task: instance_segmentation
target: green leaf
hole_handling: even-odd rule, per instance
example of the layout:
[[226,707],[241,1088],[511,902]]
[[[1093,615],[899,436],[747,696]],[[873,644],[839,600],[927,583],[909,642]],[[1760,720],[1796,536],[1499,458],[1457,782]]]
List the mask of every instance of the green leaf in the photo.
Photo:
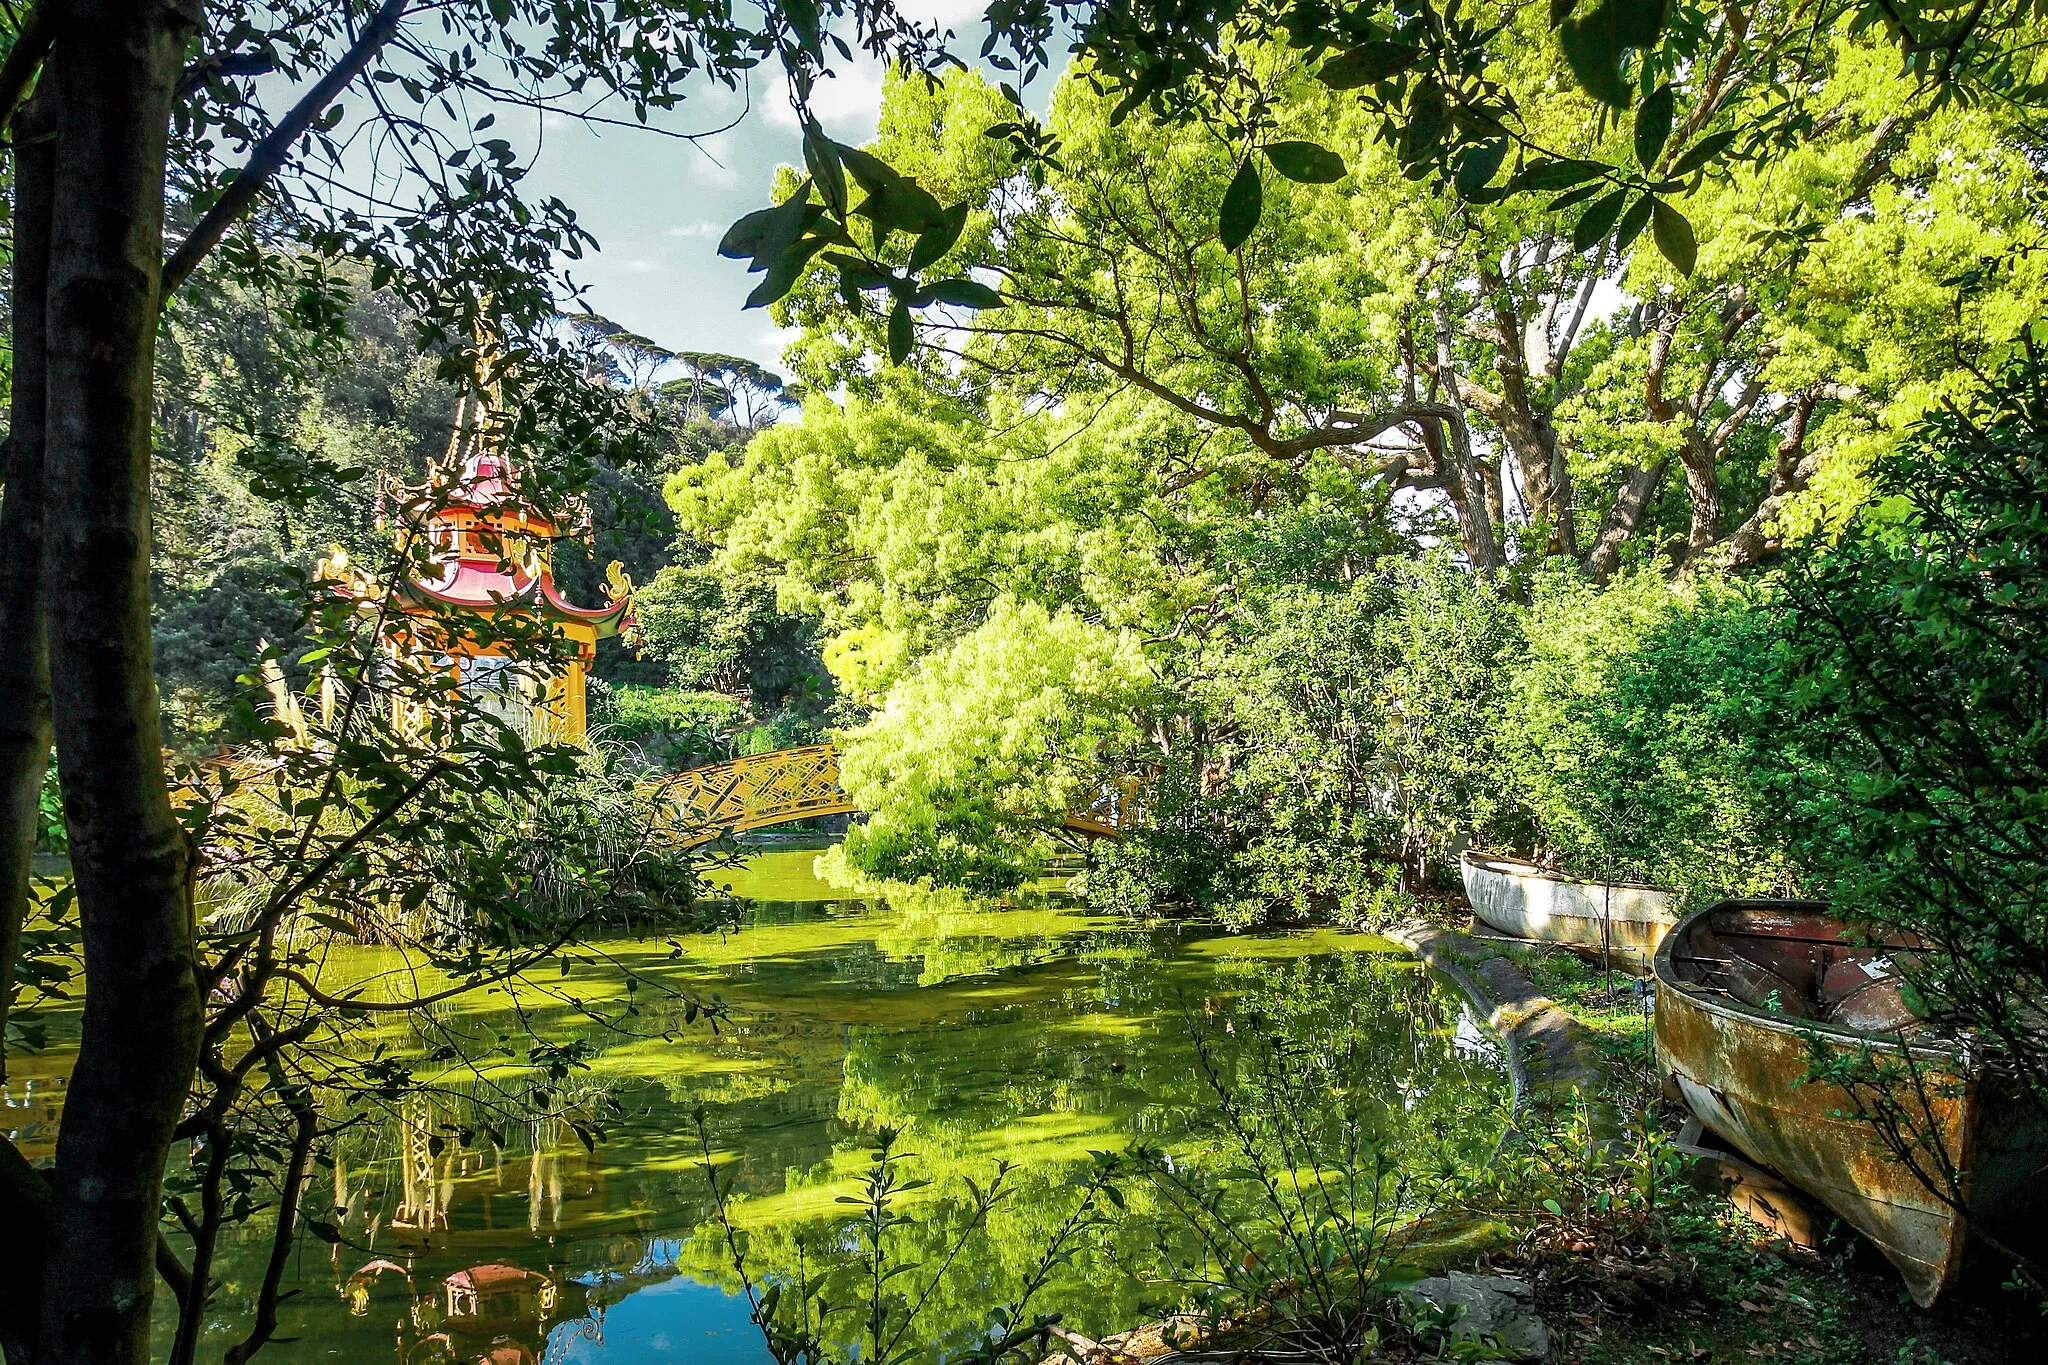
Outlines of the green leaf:
[[1257,225],[1262,213],[1262,185],[1255,161],[1248,157],[1240,166],[1223,197],[1219,217],[1219,236],[1226,250],[1235,251],[1247,240]]
[[1632,204],[1622,216],[1616,231],[1616,251],[1618,255],[1627,251],[1648,221],[1655,201],[1651,196],[1645,195]]
[[887,324],[888,347],[892,363],[900,365],[905,362],[913,349],[915,338],[914,322],[907,301],[897,300]]
[[843,252],[830,252],[824,259],[839,272],[842,282],[857,290],[869,290],[894,287],[899,281],[899,277],[883,269],[878,269],[859,257]]
[[766,277],[749,295],[744,305],[748,309],[767,306],[785,297],[811,260],[828,242],[823,236],[812,236],[789,246],[769,264]]
[[721,239],[716,252],[721,256],[734,259],[750,258],[757,254],[759,244],[780,206],[760,209],[750,212],[732,224]]
[[1697,170],[1727,149],[1737,139],[1738,131],[1731,129],[1709,135],[1693,145],[1672,168],[1671,175],[1675,178],[1682,178]]
[[1403,127],[1396,150],[1398,159],[1408,168],[1405,173],[1409,179],[1419,178],[1420,164],[1451,127],[1450,109],[1441,84],[1432,77],[1425,77],[1419,83],[1410,100],[1408,120]]
[[806,166],[828,209],[835,217],[843,219],[847,215],[849,203],[844,172],[835,146],[814,119],[806,119],[803,149]]
[[868,197],[856,212],[871,219],[879,228],[920,234],[935,226],[944,213],[938,202],[926,191],[873,155],[857,148],[835,143],[835,148],[844,167],[866,192]]
[[331,1245],[340,1243],[341,1234],[334,1224],[320,1220],[308,1218],[303,1221],[306,1228],[318,1238]]
[[1504,138],[1468,148],[1461,156],[1456,175],[1456,185],[1459,193],[1469,199],[1490,183],[1502,164],[1509,149],[1509,144]]
[[1581,215],[1573,230],[1572,239],[1574,251],[1584,251],[1604,238],[1619,217],[1629,192],[1624,187],[1593,203]]
[[1638,162],[1646,172],[1653,169],[1671,133],[1675,103],[1675,96],[1671,85],[1667,83],[1660,86],[1643,100],[1637,111],[1634,129],[1634,149]]
[[803,49],[815,59],[822,61],[822,46],[820,32],[820,15],[816,0],[783,0],[782,8]]
[[772,208],[748,214],[729,228],[719,247],[719,254],[733,258],[752,257],[751,270],[767,269],[770,259],[781,255],[803,232],[807,214],[812,208],[809,193],[813,181],[806,178],[787,199]]
[[1552,198],[1546,206],[1549,212],[1556,212],[1591,199],[1607,187],[1603,181],[1591,180]]
[[1605,0],[1606,5],[1613,10],[1616,35],[1621,46],[1628,48],[1646,49],[1655,45],[1664,30],[1668,16],[1670,0]]
[[1660,253],[1683,275],[1689,276],[1693,271],[1696,259],[1697,247],[1693,228],[1683,214],[1659,198],[1653,201],[1653,235]]
[[1326,61],[1317,73],[1318,79],[1331,88],[1343,90],[1356,88],[1390,78],[1410,68],[1422,55],[1420,47],[1376,39],[1363,44]]
[[1601,174],[1607,168],[1597,162],[1575,159],[1530,162],[1511,181],[1512,188],[1526,190],[1561,190],[1581,183]]
[[1581,87],[1596,98],[1616,109],[1625,109],[1629,102],[1629,88],[1621,73],[1623,46],[1618,34],[1614,0],[1604,0],[1586,17],[1566,20],[1557,30],[1559,44],[1567,63]]
[[970,210],[970,204],[963,202],[942,213],[938,222],[920,236],[912,251],[908,268],[913,275],[941,259],[955,246],[963,229]]
[[1174,64],[1169,61],[1159,61],[1146,69],[1130,87],[1124,97],[1112,111],[1110,118],[1111,127],[1120,125],[1137,106],[1154,94],[1165,88],[1174,75]]
[[952,278],[934,282],[926,286],[925,291],[935,301],[977,309],[1002,307],[1003,299],[998,291],[986,285],[967,278]]
[[326,929],[350,938],[356,937],[358,930],[357,926],[337,916],[321,912],[308,912],[306,918]]
[[1282,175],[1295,182],[1315,184],[1330,183],[1341,180],[1347,171],[1342,157],[1313,142],[1293,140],[1269,144],[1263,149],[1268,159]]
[[1590,13],[1574,18],[1562,18],[1559,5],[1553,0],[1552,14],[1561,50],[1582,88],[1614,109],[1627,109],[1630,102],[1630,87],[1620,71],[1625,53],[1629,50],[1654,47],[1664,28],[1670,0],[1601,0]]

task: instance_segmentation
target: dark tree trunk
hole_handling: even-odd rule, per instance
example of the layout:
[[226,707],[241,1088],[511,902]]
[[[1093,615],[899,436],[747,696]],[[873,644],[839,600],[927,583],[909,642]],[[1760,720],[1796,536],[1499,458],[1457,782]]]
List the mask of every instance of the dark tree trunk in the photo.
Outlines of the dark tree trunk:
[[164,1164],[195,1068],[202,1009],[194,970],[189,851],[169,803],[151,658],[149,583],[152,370],[162,264],[166,144],[175,88],[198,11],[166,0],[80,0],[68,12],[45,78],[54,82],[55,170],[47,316],[45,570],[55,733],[78,900],[87,986],[80,1047],[67,1096],[53,1170],[38,1365],[142,1365],[147,1360]]
[[1681,450],[1681,460],[1685,470],[1691,513],[1687,550],[1687,558],[1707,551],[1720,537],[1721,497],[1715,449],[1689,431]]
[[[43,348],[45,291],[49,245],[52,159],[47,99],[36,99],[15,126],[15,184],[12,300],[14,316],[13,392],[4,497],[0,497],[0,777],[0,1039],[4,1039],[24,918],[29,900],[42,782],[52,741],[47,639],[42,580],[45,370]],[[0,1049],[0,1077],[5,1075],[5,1051]]]
[[1668,462],[1661,460],[1632,472],[1616,496],[1584,564],[1584,572],[1595,583],[1605,583],[1619,567],[1623,547],[1638,527],[1651,498],[1662,479]]

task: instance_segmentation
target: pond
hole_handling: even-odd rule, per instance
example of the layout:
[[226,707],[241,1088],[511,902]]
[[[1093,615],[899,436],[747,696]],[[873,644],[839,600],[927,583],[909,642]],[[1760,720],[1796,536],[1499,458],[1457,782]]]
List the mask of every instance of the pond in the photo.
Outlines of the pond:
[[[1028,1271],[1073,1209],[1094,1157],[1133,1144],[1194,1155],[1210,1140],[1211,1071],[1248,1025],[1321,1049],[1343,1036],[1369,1056],[1361,1076],[1388,1113],[1419,1116],[1479,1159],[1494,1138],[1506,1083],[1490,1047],[1448,994],[1384,939],[1327,930],[1250,935],[1104,919],[1053,888],[985,901],[929,891],[852,899],[813,877],[811,849],[775,849],[728,875],[740,903],[737,928],[673,941],[622,939],[599,946],[655,983],[719,999],[729,1013],[717,1030],[650,1008],[625,1028],[607,1027],[535,998],[482,1000],[386,1043],[422,1058],[438,1043],[449,1057],[437,1097],[364,1118],[314,1178],[307,1207],[333,1219],[338,1244],[301,1238],[280,1334],[261,1361],[529,1362],[768,1362],[706,1174],[714,1167],[755,1284],[785,1281],[849,1244],[842,1224],[882,1129],[895,1130],[910,1173],[933,1181],[905,1206],[931,1211],[899,1232],[899,1254],[937,1264],[959,1230],[963,1177],[987,1184],[1000,1160],[1012,1163],[1004,1199],[944,1276],[935,1273],[923,1333],[941,1341],[970,1329]],[[506,1076],[461,1069],[459,1040],[515,1029],[519,1010],[581,1040],[584,1055],[560,1097],[592,1120],[581,1135],[563,1119],[504,1123],[484,1099]],[[1056,1266],[1034,1306],[1091,1335],[1133,1326],[1161,1303],[1159,1286],[1095,1262]],[[47,1157],[61,1100],[63,1058],[54,1050],[18,1064],[4,1096],[9,1124],[31,1159]],[[220,1321],[208,1357],[241,1335],[233,1308],[253,1295],[266,1252],[252,1236],[224,1247]],[[359,949],[354,971],[375,970],[375,950]]]

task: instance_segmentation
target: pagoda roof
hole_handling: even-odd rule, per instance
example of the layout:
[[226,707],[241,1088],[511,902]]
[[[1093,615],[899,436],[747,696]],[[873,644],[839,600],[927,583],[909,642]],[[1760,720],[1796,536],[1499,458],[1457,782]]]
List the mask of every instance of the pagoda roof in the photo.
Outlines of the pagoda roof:
[[580,622],[595,627],[600,639],[618,633],[631,609],[630,600],[618,600],[597,608],[582,608],[570,602],[557,588],[550,573],[529,574],[515,569],[509,574],[501,561],[464,555],[446,562],[440,575],[432,579],[406,578],[398,585],[403,596],[423,606],[484,613],[507,610],[536,612],[544,618]]
[[484,452],[472,455],[464,461],[461,474],[438,501],[436,516],[455,511],[468,511],[489,516],[514,517],[541,526],[553,526],[553,521],[523,497],[517,488],[510,459],[496,453]]
[[556,586],[546,554],[510,558],[480,544],[473,531],[462,528],[462,513],[481,518],[486,527],[521,538],[553,540],[556,522],[522,494],[510,453],[488,441],[487,421],[492,395],[464,395],[459,402],[448,453],[441,468],[461,471],[445,486],[395,490],[402,498],[425,501],[425,529],[447,553],[436,556],[430,571],[403,577],[396,586],[399,599],[419,609],[477,613],[530,612],[544,619],[587,626],[601,639],[615,635],[630,622],[630,585],[616,586],[605,606],[585,609],[569,601]]

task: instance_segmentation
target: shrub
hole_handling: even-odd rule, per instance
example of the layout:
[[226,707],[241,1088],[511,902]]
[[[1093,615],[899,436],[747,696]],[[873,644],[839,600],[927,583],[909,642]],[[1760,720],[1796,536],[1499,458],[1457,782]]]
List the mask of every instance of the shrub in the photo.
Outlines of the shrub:
[[1528,623],[1527,650],[1497,732],[1504,784],[1527,812],[1526,844],[1576,876],[1643,880],[1678,888],[1694,900],[1782,888],[1791,873],[1743,741],[1759,696],[1766,695],[1778,625],[1764,593],[1709,579],[1676,585],[1647,570],[1597,588],[1575,577],[1542,581]]
[[1519,636],[1518,609],[1483,581],[1439,556],[1421,561],[1391,559],[1370,575],[1304,585],[1270,584],[1237,611],[1228,646],[1197,698],[1199,729],[1212,738],[1207,749],[1168,760],[1134,852],[1100,852],[1090,893],[1137,909],[1169,897],[1186,898],[1237,923],[1280,914],[1330,913],[1353,922],[1389,919],[1454,856],[1460,839],[1500,818],[1490,716]]
[[942,652],[929,656],[892,688],[883,710],[865,725],[839,735],[843,784],[871,820],[849,831],[844,854],[851,865],[874,876],[905,881],[924,877],[987,888],[1015,884],[1036,872],[1049,852],[1048,831],[1059,828],[1069,811],[1087,803],[1107,775],[1103,755],[1130,738],[1150,681],[1134,639],[1072,614],[1006,598],[996,601],[981,624]]
[[1846,913],[1872,928],[1916,933],[1932,950],[1907,967],[1932,1019],[2016,1071],[2048,1110],[2048,754],[2048,361],[2031,346],[1977,402],[1934,412],[1880,477],[1881,500],[1863,509],[1834,544],[1797,555],[1784,574],[1787,612],[1774,686],[1784,709],[1779,725],[1758,731],[1756,753],[1772,774],[1771,797],[1795,852]]
[[606,683],[593,678],[588,687],[590,729],[615,742],[640,746],[650,757],[670,766],[683,767],[718,761],[733,755],[733,736],[743,716],[739,702],[720,694]]

